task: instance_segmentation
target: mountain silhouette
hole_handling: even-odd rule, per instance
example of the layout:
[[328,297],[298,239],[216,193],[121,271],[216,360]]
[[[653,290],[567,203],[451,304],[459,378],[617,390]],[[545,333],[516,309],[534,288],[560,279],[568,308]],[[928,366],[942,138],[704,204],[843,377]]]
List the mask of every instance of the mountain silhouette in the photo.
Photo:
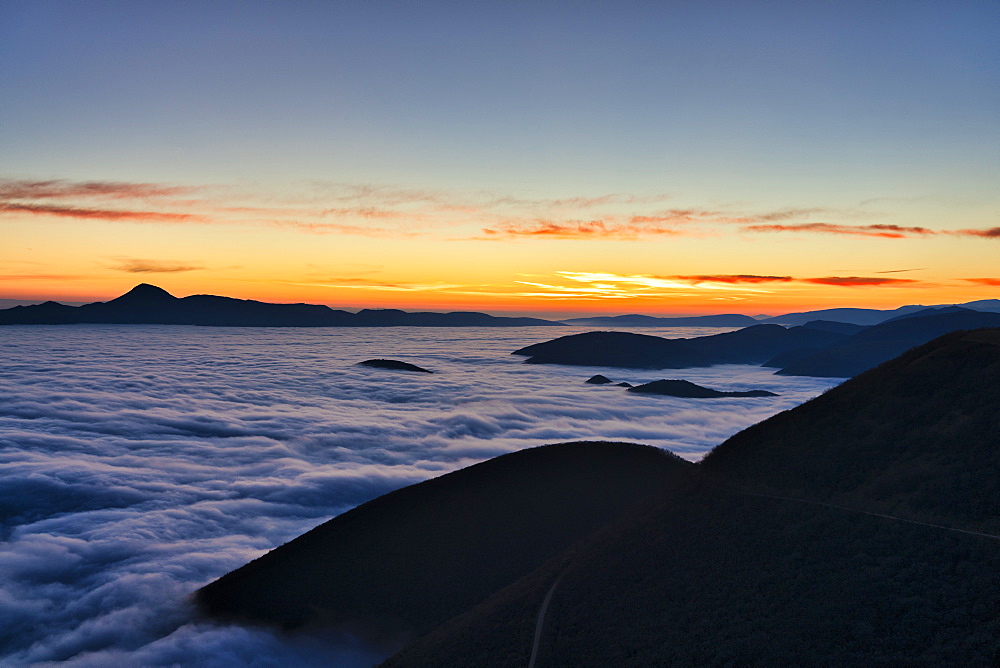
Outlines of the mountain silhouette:
[[890,310],[885,310],[861,308],[835,308],[783,314],[766,318],[761,322],[788,325],[800,325],[812,320],[826,320],[868,326],[878,324],[890,318],[927,308],[921,305],[909,305]]
[[165,290],[156,286],[149,284],[143,283],[136,286],[124,294],[106,303],[124,306],[132,305],[137,306],[164,305],[176,302],[178,299]]
[[106,302],[97,302],[74,307],[48,302],[39,305],[21,306],[0,310],[0,324],[166,324],[263,327],[345,327],[428,326],[439,327],[474,326],[560,326],[560,323],[534,318],[497,317],[482,313],[466,312],[440,313],[414,313],[391,309],[365,309],[356,314],[319,305],[301,304],[278,304],[210,295],[199,295],[177,298],[157,286],[140,284],[121,296]]
[[639,327],[743,327],[757,324],[757,320],[749,316],[738,314],[727,314],[685,317],[658,317],[635,314],[628,315],[572,318],[561,321],[566,324],[578,326],[606,326]]
[[358,366],[364,366],[372,368],[407,371],[412,372],[434,373],[434,372],[413,364],[396,360],[384,359],[370,359],[357,363]]
[[977,311],[959,306],[944,306],[942,307],[933,307],[919,310],[894,317],[884,321],[883,323],[918,317],[922,317],[952,313],[973,313]]
[[701,386],[686,380],[658,380],[629,388],[627,392],[646,394],[662,395],[685,398],[712,398],[735,397],[762,397],[779,396],[774,393],[764,390],[734,391],[721,391]]
[[756,364],[777,369],[777,374],[828,377],[851,377],[895,357],[910,348],[952,331],[1000,326],[1000,313],[975,311],[961,307],[943,307],[915,310],[876,325],[866,327],[833,321],[810,321],[803,325],[787,328],[774,324],[761,324],[726,333],[686,339],[672,339],[628,332],[589,332],[565,336],[516,350],[511,354],[527,356],[526,363],[653,369],[700,367],[718,364]]
[[799,325],[816,319],[868,326],[880,324],[889,320],[925,311],[924,315],[930,315],[932,311],[944,312],[956,308],[962,308],[985,312],[1000,312],[1000,300],[989,299],[968,302],[960,304],[949,304],[932,306],[914,305],[906,305],[890,310],[847,308],[826,309],[786,314],[763,318],[761,322],[789,325]]
[[566,336],[516,350],[511,354],[529,356],[525,363],[600,366],[653,369],[697,367],[718,364],[761,364],[777,355],[791,350],[818,349],[847,338],[847,334],[806,327],[785,328],[779,325],[764,324],[716,335],[686,339],[672,339],[626,332],[590,332]]
[[828,377],[850,377],[869,369],[898,355],[911,348],[953,331],[1000,326],[1000,313],[980,312],[960,309],[956,311],[939,312],[932,310],[932,315],[914,315],[891,320],[865,329],[845,339],[807,354],[802,350],[792,358],[786,357],[769,360],[765,365],[781,367],[777,374]]

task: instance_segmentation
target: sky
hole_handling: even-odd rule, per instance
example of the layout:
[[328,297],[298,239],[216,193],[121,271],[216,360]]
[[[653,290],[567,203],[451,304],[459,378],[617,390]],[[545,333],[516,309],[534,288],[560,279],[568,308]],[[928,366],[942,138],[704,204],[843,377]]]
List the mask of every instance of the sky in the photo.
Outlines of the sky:
[[995,0],[784,2],[199,2],[5,1],[0,14],[0,299],[87,301],[110,299],[145,281],[179,296],[204,293],[280,302],[544,315],[766,313],[846,306],[892,308],[905,304],[957,303],[1000,296],[1000,8]]

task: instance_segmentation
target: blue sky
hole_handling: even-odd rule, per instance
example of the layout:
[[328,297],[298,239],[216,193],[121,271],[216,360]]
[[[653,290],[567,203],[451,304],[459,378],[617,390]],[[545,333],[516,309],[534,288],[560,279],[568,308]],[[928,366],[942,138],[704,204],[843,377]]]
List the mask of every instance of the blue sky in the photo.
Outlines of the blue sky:
[[73,176],[141,170],[174,178],[357,176],[438,179],[478,187],[544,178],[546,184],[625,181],[631,188],[666,178],[685,184],[695,172],[701,189],[706,171],[776,191],[767,176],[807,161],[815,164],[792,178],[815,189],[824,176],[862,189],[837,171],[863,160],[866,173],[901,172],[922,183],[933,182],[944,166],[977,180],[974,169],[995,165],[1000,83],[994,57],[1000,13],[996,2],[859,2],[469,3],[101,2],[7,2],[3,47],[6,129],[2,144],[12,167],[32,172],[73,170]]

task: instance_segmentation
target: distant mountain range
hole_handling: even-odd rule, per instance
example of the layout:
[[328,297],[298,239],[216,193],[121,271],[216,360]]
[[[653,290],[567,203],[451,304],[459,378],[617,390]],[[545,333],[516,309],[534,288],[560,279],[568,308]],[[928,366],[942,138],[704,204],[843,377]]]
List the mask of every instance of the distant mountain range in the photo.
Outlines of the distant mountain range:
[[800,350],[768,361],[763,366],[778,367],[778,374],[803,376],[850,377],[869,369],[898,355],[913,347],[950,332],[1000,326],[1000,313],[990,313],[965,310],[934,312],[928,315],[914,313],[902,318],[894,319],[869,327],[838,342],[816,350]]
[[960,307],[971,310],[1000,313],[1000,299],[987,299],[958,304],[935,305],[930,307],[921,305],[909,305],[890,310],[863,309],[853,308],[836,308],[784,314],[763,319],[762,322],[775,323],[787,325],[799,325],[816,319],[849,323],[868,326],[878,324],[894,318],[933,308],[938,309],[952,307]]
[[537,665],[541,666],[778,665],[996,665],[1000,655],[1000,476],[1000,383],[1000,328],[949,333],[731,437],[697,465],[625,444],[559,444],[518,452],[386,495],[340,516],[198,591],[197,602],[212,616],[297,627],[351,629],[398,651],[382,667]]
[[511,354],[528,356],[526,363],[654,369],[699,367],[720,364],[757,364],[778,369],[777,374],[831,377],[850,377],[890,359],[910,348],[952,331],[1000,326],[1000,313],[974,311],[957,306],[913,311],[869,327],[826,321],[814,321],[788,328],[773,324],[759,324],[729,333],[685,339],[671,339],[627,332],[590,332],[566,336],[518,349]]
[[626,315],[603,317],[588,317],[567,319],[560,321],[568,325],[581,326],[649,327],[745,327],[761,322],[753,317],[737,314],[728,314],[686,317],[658,317],[635,314]]
[[890,310],[854,308],[840,308],[791,313],[775,316],[759,316],[755,317],[739,314],[729,314],[683,317],[658,317],[636,314],[565,319],[560,322],[576,326],[613,327],[744,327],[761,323],[772,323],[786,325],[800,325],[817,320],[822,320],[868,326],[881,323],[894,318],[932,309],[938,309],[960,307],[971,310],[994,312],[1000,312],[1000,299],[981,300],[954,305],[940,305],[931,307],[919,305],[909,305]]
[[[50,301],[44,303],[0,308],[0,324],[170,324],[263,327],[365,327],[406,326],[443,327],[466,326],[508,327],[529,326],[643,327],[746,327],[763,323],[798,325],[817,320],[863,325],[873,325],[896,317],[940,307],[906,306],[891,310],[839,308],[754,318],[746,315],[734,314],[682,317],[658,317],[636,314],[602,317],[575,318],[559,321],[522,317],[501,317],[478,312],[410,312],[394,309],[365,309],[356,313],[310,304],[278,304],[209,295],[194,295],[178,299],[158,286],[140,284],[122,296],[107,302],[71,305]],[[1000,300],[981,300],[953,306],[980,311],[1000,312]],[[15,300],[0,300],[1,305]]]
[[207,295],[199,295],[177,298],[160,288],[149,284],[140,284],[122,296],[107,302],[98,302],[76,307],[49,302],[0,310],[0,324],[167,324],[262,327],[377,327],[400,326],[445,327],[470,326],[501,327],[542,326],[560,326],[560,323],[534,318],[499,317],[473,312],[432,313],[428,312],[408,312],[392,309],[367,309],[354,313],[321,305],[297,304],[277,304]]

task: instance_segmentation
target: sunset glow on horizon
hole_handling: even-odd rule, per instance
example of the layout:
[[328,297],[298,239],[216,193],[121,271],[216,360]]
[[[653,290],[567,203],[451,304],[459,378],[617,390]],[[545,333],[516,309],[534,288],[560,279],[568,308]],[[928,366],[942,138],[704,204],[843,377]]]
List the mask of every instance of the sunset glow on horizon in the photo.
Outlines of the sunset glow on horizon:
[[906,304],[958,303],[1000,297],[1000,168],[998,6],[990,2],[786,3],[628,3],[625,7],[437,4],[384,7],[345,3],[47,3],[13,2],[0,11],[0,71],[8,99],[0,142],[0,299],[81,302],[110,299],[145,281],[178,295],[215,294],[263,301],[316,303],[351,309],[465,310],[536,315],[770,313],[838,307],[894,308]]

